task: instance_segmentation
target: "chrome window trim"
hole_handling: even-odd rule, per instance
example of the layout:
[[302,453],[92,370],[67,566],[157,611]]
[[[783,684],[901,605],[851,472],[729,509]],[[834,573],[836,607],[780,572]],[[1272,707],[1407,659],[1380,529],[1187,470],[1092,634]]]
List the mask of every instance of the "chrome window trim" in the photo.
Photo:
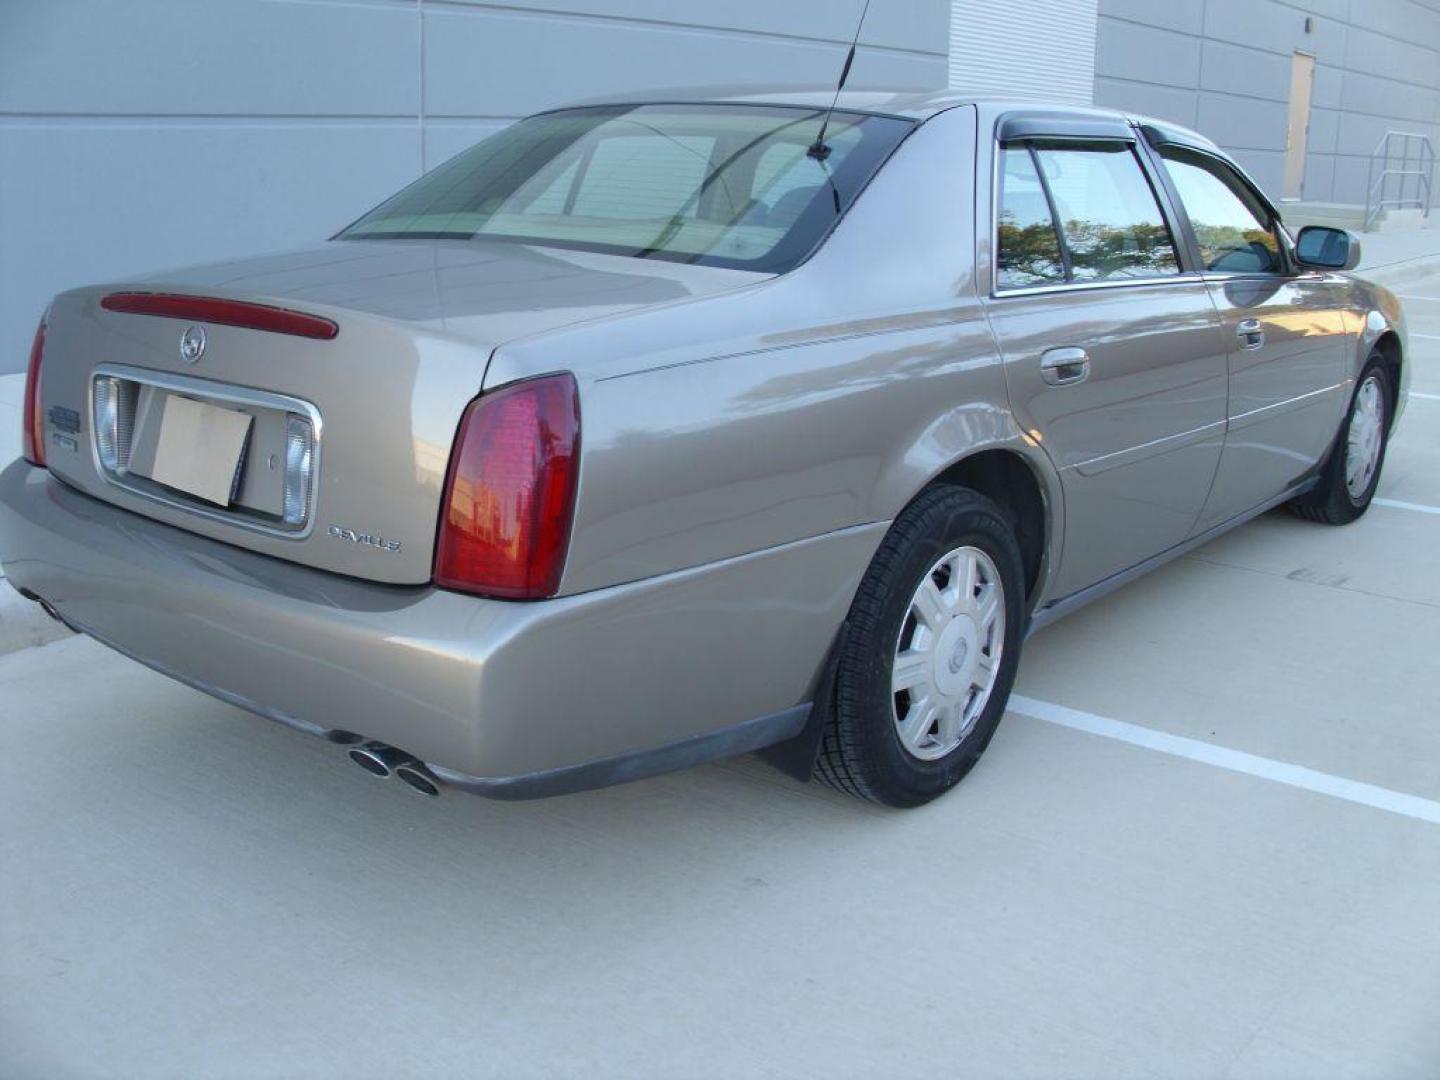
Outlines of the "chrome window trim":
[[87,416],[94,418],[95,381],[105,377],[124,379],[160,389],[195,395],[199,397],[298,414],[308,419],[312,428],[311,496],[308,517],[299,529],[288,529],[245,518],[233,513],[205,507],[126,482],[123,476],[107,469],[100,460],[96,433],[92,430],[88,441],[95,470],[108,483],[128,493],[168,507],[233,527],[293,541],[304,540],[313,534],[317,514],[322,448],[322,419],[318,408],[306,400],[276,393],[124,365],[101,363],[93,371],[87,385]]
[[1029,296],[1053,293],[1139,287],[1171,286],[1186,284],[1204,284],[1208,278],[1196,272],[1186,272],[1170,275],[1091,282],[1064,282],[1048,285],[1026,286],[990,291],[991,299],[1002,299],[1018,296]]
[[1311,274],[1289,274],[1276,272],[1256,271],[1207,271],[1198,272],[1205,280],[1213,282],[1225,282],[1243,280],[1251,280],[1261,282],[1272,282],[1278,280],[1290,282],[1302,280],[1316,280]]

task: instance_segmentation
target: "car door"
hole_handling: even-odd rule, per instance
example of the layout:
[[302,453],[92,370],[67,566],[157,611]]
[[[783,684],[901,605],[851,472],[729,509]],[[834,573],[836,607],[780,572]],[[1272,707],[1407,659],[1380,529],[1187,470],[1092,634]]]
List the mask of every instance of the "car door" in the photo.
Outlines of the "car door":
[[1216,481],[1196,531],[1204,531],[1272,501],[1305,477],[1325,454],[1335,435],[1347,400],[1345,361],[1346,326],[1336,287],[1343,279],[1321,272],[1297,273],[1273,211],[1237,170],[1216,155],[1200,149],[1166,143],[1157,148],[1199,263],[1220,316],[1229,354],[1229,396],[1226,437]]
[[1152,166],[1137,150],[1135,129],[1120,119],[1081,123],[1022,117],[1001,121],[996,149],[992,282],[985,304],[1004,362],[1012,409],[1028,434],[1052,458],[1061,479],[1066,527],[1054,591],[1057,598],[1079,591],[1186,540],[1205,502],[1219,461],[1225,417],[1226,351],[1205,280],[1187,269],[1157,194]]

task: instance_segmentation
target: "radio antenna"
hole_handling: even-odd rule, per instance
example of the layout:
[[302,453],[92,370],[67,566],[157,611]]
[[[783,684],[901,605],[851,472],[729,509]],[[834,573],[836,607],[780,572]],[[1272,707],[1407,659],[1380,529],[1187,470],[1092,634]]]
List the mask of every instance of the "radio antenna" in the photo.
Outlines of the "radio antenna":
[[846,83],[856,55],[858,43],[871,0],[865,0],[855,33],[845,59],[832,102],[823,119],[816,140],[807,150],[808,156],[822,162],[831,154],[831,148],[824,142],[828,125],[838,103],[838,98]]

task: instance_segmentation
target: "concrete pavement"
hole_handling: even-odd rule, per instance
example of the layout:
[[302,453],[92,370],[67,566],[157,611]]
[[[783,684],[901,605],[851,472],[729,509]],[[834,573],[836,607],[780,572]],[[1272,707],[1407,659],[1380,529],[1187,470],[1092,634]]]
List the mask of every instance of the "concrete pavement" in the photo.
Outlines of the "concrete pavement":
[[[1010,715],[983,765],[950,797],[913,814],[888,813],[782,779],[751,759],[577,797],[518,806],[451,797],[432,804],[365,777],[332,748],[246,717],[76,638],[0,662],[0,692],[18,707],[0,777],[5,810],[0,897],[0,1059],[6,1076],[911,1076],[1434,1076],[1440,1057],[1439,827]],[[1123,611],[1100,614],[1117,664],[1135,637]],[[1330,742],[1329,724],[1307,733],[1298,708],[1287,718],[1292,750]],[[1283,664],[1256,663],[1248,681],[1287,680]],[[1128,715],[1164,715],[1166,698],[1150,698]],[[1045,653],[1026,662],[1026,690]]]
[[[1098,734],[1011,711],[982,763],[957,791],[918,812],[890,813],[781,777],[753,757],[563,800],[513,805],[451,795],[431,803],[361,773],[335,748],[259,721],[75,637],[0,658],[0,704],[8,751],[0,766],[0,1077],[913,1077],[1435,1077],[1440,1074],[1440,830],[1440,670],[1432,660],[1440,635],[1440,513],[1381,504],[1355,526],[1332,530],[1273,513],[1044,631],[1030,641],[1016,690],[1032,713],[1074,709]],[[1419,392],[1394,443],[1380,493],[1389,502],[1440,510],[1440,280],[1403,263]],[[1245,752],[1250,772],[1185,756],[1192,747]],[[1116,732],[1157,733],[1157,749],[1131,745]],[[1360,796],[1392,794],[1385,811]]]
[[1407,280],[1436,276],[1440,271],[1440,265],[1433,261],[1440,248],[1440,230],[1432,226],[1406,232],[1357,234],[1361,242],[1362,259],[1357,272],[1389,284],[1401,285]]

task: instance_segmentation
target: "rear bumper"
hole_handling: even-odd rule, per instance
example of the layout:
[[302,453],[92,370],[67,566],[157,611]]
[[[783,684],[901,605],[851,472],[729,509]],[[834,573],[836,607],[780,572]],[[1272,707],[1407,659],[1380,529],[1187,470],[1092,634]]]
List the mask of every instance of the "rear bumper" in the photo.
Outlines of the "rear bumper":
[[381,585],[302,567],[195,535],[101,502],[20,461],[0,475],[0,558],[13,585],[42,599],[66,622],[148,666],[246,709],[315,734],[343,740],[348,732],[397,746],[423,760],[446,782],[499,797],[523,798],[601,786],[768,745],[800,731],[822,663],[885,525],[868,525],[657,578],[536,604],[491,601],[431,588]]

